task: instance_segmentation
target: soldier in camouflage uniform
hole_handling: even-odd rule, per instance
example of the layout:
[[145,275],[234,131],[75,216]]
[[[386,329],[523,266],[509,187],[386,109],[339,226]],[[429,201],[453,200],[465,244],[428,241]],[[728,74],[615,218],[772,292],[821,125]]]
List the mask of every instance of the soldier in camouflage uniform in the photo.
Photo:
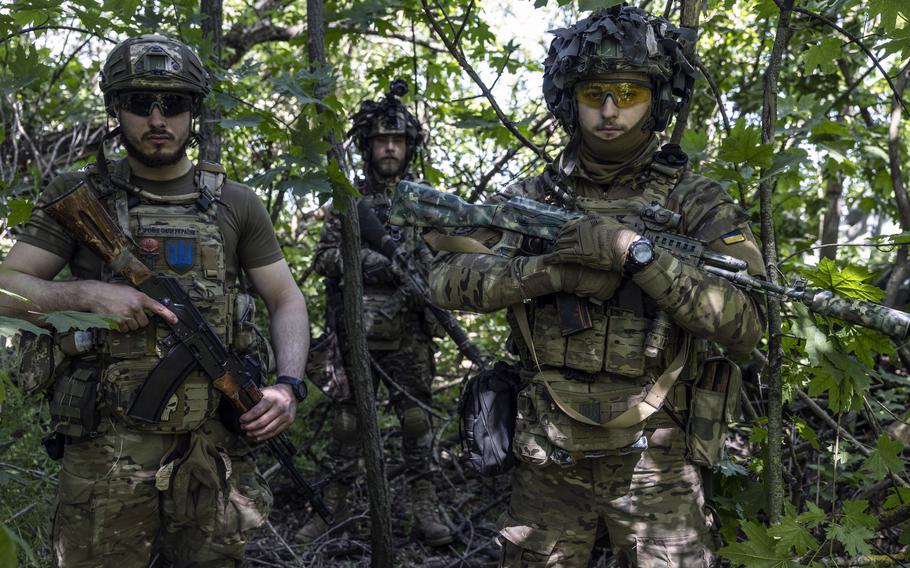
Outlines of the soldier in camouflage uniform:
[[[364,319],[370,357],[381,371],[373,374],[392,378],[386,385],[401,425],[402,451],[409,478],[408,492],[413,520],[413,532],[420,540],[434,546],[447,544],[453,540],[449,523],[438,503],[431,477],[431,449],[432,433],[430,416],[416,401],[428,406],[431,402],[431,384],[434,373],[434,348],[432,337],[438,334],[433,317],[417,300],[406,296],[389,259],[363,240],[361,250],[364,291]],[[427,275],[432,256],[414,229],[387,225],[391,194],[401,179],[412,179],[409,168],[425,137],[421,124],[397,98],[407,92],[405,83],[398,78],[381,102],[365,101],[353,118],[353,126],[349,132],[363,158],[365,179],[359,180],[358,189],[404,253],[411,258],[416,269]],[[348,493],[356,457],[360,454],[360,441],[354,403],[348,387],[333,408],[332,436],[330,453],[333,457],[333,480],[325,491],[326,501],[343,515],[348,511]],[[342,272],[340,218],[330,211],[325,222],[314,263],[316,272],[326,277],[328,316],[338,335],[342,353],[347,348],[341,313],[342,296],[340,287]],[[324,533],[327,528],[321,519],[314,518],[298,532],[298,539],[308,541]]]
[[[622,566],[697,568],[713,564],[700,467],[714,465],[721,456],[726,425],[738,403],[740,369],[720,353],[749,354],[763,336],[764,310],[762,300],[663,251],[643,236],[642,207],[655,201],[682,215],[677,231],[705,242],[711,250],[747,261],[750,274],[763,276],[763,263],[745,214],[716,182],[686,171],[686,157],[676,145],[659,148],[655,133],[664,130],[679,101],[689,98],[695,76],[681,49],[695,34],[625,4],[596,13],[569,28],[556,30],[545,65],[543,89],[547,104],[571,137],[565,149],[542,174],[514,183],[494,200],[523,196],[586,214],[564,225],[552,250],[510,231],[474,230],[472,247],[454,244],[435,259],[431,274],[432,301],[445,308],[487,312],[507,307],[513,344],[521,361],[522,388],[518,397],[518,419],[513,449],[520,462],[513,474],[510,508],[500,517],[501,566],[587,566],[600,527],[605,528]],[[591,319],[572,329],[579,308]]]
[[[193,138],[192,123],[210,89],[208,75],[197,55],[183,43],[158,35],[142,35],[120,42],[103,65],[101,85],[107,111],[118,120],[120,137],[128,156],[116,162],[105,161],[102,147],[98,162],[83,171],[63,174],[52,181],[2,266],[0,286],[32,300],[26,306],[6,297],[0,311],[21,316],[75,309],[105,315],[117,323],[119,329],[57,334],[42,355],[34,342],[18,378],[28,390],[47,392],[55,435],[47,448],[61,464],[53,528],[53,545],[58,565],[65,568],[91,567],[146,568],[155,548],[174,566],[241,566],[248,537],[268,519],[273,496],[256,467],[248,440],[263,441],[288,428],[303,393],[300,387],[309,341],[307,309],[277,242],[268,213],[252,189],[227,179],[219,164],[189,162],[184,149]],[[162,320],[175,321],[175,315],[160,303],[128,285],[83,244],[71,238],[40,206],[85,182],[136,246],[139,258],[155,273],[172,276],[185,288],[210,325],[234,351],[271,366],[251,317],[255,303],[237,284],[242,270],[262,297],[271,315],[279,384],[263,387],[263,399],[240,418],[241,435],[219,418],[220,395],[201,371],[190,369],[156,423],[138,423],[126,413],[143,382],[168,353],[169,328]],[[51,281],[67,264],[75,280]]]

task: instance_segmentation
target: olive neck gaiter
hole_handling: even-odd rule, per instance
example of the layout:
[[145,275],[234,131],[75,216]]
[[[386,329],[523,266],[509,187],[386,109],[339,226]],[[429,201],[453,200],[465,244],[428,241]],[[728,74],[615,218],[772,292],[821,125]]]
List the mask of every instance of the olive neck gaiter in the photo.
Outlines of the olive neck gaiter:
[[646,115],[640,122],[618,137],[611,140],[589,139],[582,134],[579,146],[579,161],[587,176],[593,181],[599,184],[606,184],[617,174],[631,165],[636,164],[646,155],[650,156],[657,148],[657,138],[653,131],[641,129],[651,115]]

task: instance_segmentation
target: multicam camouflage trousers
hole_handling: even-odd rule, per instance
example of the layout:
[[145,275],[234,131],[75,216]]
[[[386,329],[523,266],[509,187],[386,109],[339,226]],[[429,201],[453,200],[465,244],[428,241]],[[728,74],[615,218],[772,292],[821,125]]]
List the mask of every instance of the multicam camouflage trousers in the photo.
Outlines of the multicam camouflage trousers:
[[219,421],[211,419],[194,432],[181,434],[138,433],[114,422],[106,433],[96,438],[81,440],[67,446],[62,460],[53,533],[57,563],[62,568],[104,567],[144,568],[148,566],[153,547],[176,567],[236,567],[241,565],[247,540],[253,530],[265,523],[271,507],[272,495],[264,479],[258,472],[245,442],[227,431]]
[[669,427],[646,431],[650,447],[643,452],[584,460],[574,466],[565,468],[553,463],[539,468],[522,462],[513,473],[510,509],[500,517],[501,567],[515,568],[522,567],[587,567],[600,524],[606,528],[614,551],[625,568],[708,568],[713,562],[700,473],[697,467],[685,461],[685,436],[678,428]]
[[[429,406],[431,402],[431,386],[434,373],[434,352],[431,338],[417,330],[402,337],[399,348],[395,350],[370,350],[369,355],[382,372],[370,368],[377,385],[380,380],[384,382],[389,391],[391,402],[399,419],[402,435],[402,454],[407,467],[414,473],[424,473],[430,470],[432,433],[430,418],[425,411],[416,403],[415,399]],[[333,409],[333,423],[330,453],[335,457],[341,458],[334,466],[336,471],[349,468],[352,459],[360,455],[360,431],[356,422],[356,413],[353,399],[335,405]]]

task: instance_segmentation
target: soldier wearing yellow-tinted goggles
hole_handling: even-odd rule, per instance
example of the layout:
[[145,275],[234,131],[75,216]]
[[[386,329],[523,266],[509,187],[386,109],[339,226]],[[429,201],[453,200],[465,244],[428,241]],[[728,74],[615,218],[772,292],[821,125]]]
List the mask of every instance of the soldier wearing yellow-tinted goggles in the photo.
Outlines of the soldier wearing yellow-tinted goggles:
[[652,96],[650,83],[627,80],[616,81],[600,80],[580,82],[575,88],[575,94],[577,102],[593,108],[599,108],[605,103],[608,96],[612,97],[615,105],[619,108],[624,109],[642,103],[650,101]]

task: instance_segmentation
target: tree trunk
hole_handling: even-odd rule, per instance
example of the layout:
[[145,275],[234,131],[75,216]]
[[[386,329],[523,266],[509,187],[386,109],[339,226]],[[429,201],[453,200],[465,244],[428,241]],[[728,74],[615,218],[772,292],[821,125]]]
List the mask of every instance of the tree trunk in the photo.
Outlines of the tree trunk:
[[[899,220],[902,231],[910,231],[910,202],[902,174],[901,161],[901,140],[900,136],[902,108],[897,97],[893,97],[892,103],[888,142],[888,147],[890,174],[891,179],[899,214]],[[906,245],[899,248],[895,265],[886,287],[885,303],[893,307],[897,300],[897,294],[903,282],[910,273],[910,266],[908,266],[908,254]],[[910,63],[902,69],[895,85],[898,96],[902,96],[910,79]]]
[[[680,24],[685,27],[693,28],[698,34],[699,21],[701,4],[701,0],[682,0],[680,7]],[[683,104],[679,111],[674,127],[670,142],[675,144],[679,144],[686,129],[692,103],[690,99]],[[693,66],[695,66],[696,41],[690,46],[684,49],[684,54]]]
[[[203,18],[201,24],[203,39],[210,44],[210,50],[209,65],[221,69],[223,42],[223,15],[222,0],[201,0],[200,8]],[[201,138],[199,156],[201,160],[218,163],[220,162],[221,149],[221,135],[216,126],[221,119],[221,109],[215,101],[214,97],[210,97],[208,104],[204,105],[200,118],[199,131]],[[215,79],[215,73],[211,73],[213,84]]]
[[826,170],[826,190],[827,208],[823,220],[821,234],[821,247],[820,257],[835,260],[837,252],[837,246],[827,246],[837,243],[841,216],[841,203],[843,191],[843,181],[839,173],[830,165]]
[[[352,384],[361,433],[362,446],[365,462],[370,509],[371,531],[371,567],[386,568],[394,565],[394,553],[392,541],[389,493],[380,434],[375,408],[375,395],[363,322],[363,287],[360,257],[360,227],[353,196],[348,196],[346,211],[341,215],[343,279],[343,315],[350,356],[345,366]],[[323,0],[307,0],[307,45],[310,64],[315,69],[326,66],[324,42],[325,23],[323,13]],[[344,172],[344,153],[341,145],[334,140],[334,135],[330,133],[328,141],[333,144],[330,159],[335,158]],[[317,87],[316,96],[322,98],[328,94],[327,85]]]
[[[781,301],[770,294],[767,298],[768,310],[768,329],[769,333],[767,377],[769,386],[768,403],[768,449],[765,476],[768,498],[768,514],[770,523],[774,524],[780,521],[783,509],[784,485],[782,474],[783,420],[782,366],[783,358],[781,328],[782,324]],[[764,87],[762,117],[762,143],[774,145],[777,116],[776,101],[780,67],[788,46],[791,35],[790,21],[794,0],[782,0],[778,2],[780,13],[770,60],[763,79]],[[759,187],[762,242],[768,280],[777,285],[777,268],[778,256],[773,217],[773,184],[765,180]]]

